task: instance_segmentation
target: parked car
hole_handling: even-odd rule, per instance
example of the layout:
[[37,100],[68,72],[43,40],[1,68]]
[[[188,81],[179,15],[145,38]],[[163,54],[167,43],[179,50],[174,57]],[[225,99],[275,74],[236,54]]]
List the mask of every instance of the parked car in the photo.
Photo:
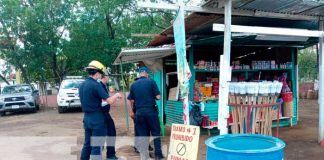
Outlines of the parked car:
[[38,90],[35,89],[32,85],[26,84],[20,84],[18,85],[11,85],[5,86],[2,90],[0,97],[0,115],[2,116],[6,115],[6,112],[28,111],[37,112],[38,109],[39,111],[39,95]]
[[57,96],[58,111],[59,113],[63,113],[67,111],[70,108],[81,108],[81,104],[79,96],[79,89],[78,91],[79,86],[84,80],[82,77],[78,76],[68,76],[67,78],[63,80],[60,86],[58,95]]

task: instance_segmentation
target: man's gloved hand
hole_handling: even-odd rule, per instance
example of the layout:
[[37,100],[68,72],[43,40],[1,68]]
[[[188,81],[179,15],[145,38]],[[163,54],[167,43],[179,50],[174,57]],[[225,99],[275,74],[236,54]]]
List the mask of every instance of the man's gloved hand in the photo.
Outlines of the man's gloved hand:
[[121,97],[123,96],[119,93],[117,93],[113,96],[115,96],[119,99],[123,98]]

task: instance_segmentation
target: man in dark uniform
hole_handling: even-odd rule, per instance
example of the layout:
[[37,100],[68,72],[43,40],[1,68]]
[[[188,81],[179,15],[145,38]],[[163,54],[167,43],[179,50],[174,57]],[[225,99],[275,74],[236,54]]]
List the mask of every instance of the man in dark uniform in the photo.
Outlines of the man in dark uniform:
[[89,63],[88,67],[86,67],[86,71],[88,72],[89,76],[79,87],[79,92],[82,109],[84,116],[83,120],[85,132],[85,138],[84,143],[81,154],[81,160],[89,160],[91,157],[91,160],[102,160],[101,149],[105,142],[105,138],[107,134],[107,124],[106,120],[105,115],[102,109],[102,101],[106,101],[109,104],[113,104],[118,98],[122,98],[120,94],[116,94],[110,97],[108,95],[104,90],[102,86],[96,81],[101,78],[103,73],[105,69],[104,65],[97,61],[93,61]]
[[[135,126],[135,118],[136,111],[135,107],[136,108],[134,105],[133,107],[134,103],[131,104],[131,101],[127,101],[130,103],[128,103],[129,107],[129,114],[130,116],[133,120],[134,126]],[[134,140],[134,147],[133,147],[135,152],[138,153],[139,153],[138,149],[136,148],[138,144],[136,140],[136,137]],[[135,127],[134,127],[134,131],[135,137],[138,136],[136,129],[136,127]],[[151,144],[149,144],[148,150],[151,151],[153,151],[153,147],[152,149]],[[137,77],[133,80],[136,81],[140,78]]]
[[[106,142],[107,145],[106,146],[107,151],[106,155],[107,159],[111,160],[118,159],[118,157],[116,157],[115,147],[116,139],[116,131],[115,124],[109,112],[110,110],[110,105],[103,102],[102,107],[103,105],[102,109],[105,115],[107,123],[107,137],[108,135]],[[109,75],[108,71],[104,72],[104,73],[100,82],[103,88],[109,96],[107,85],[107,84],[109,80]]]
[[[151,134],[154,138],[155,159],[163,159],[164,157],[162,154],[161,148],[160,131],[160,127],[158,113],[155,100],[160,99],[160,93],[158,89],[157,84],[152,80],[148,78],[148,71],[147,67],[141,67],[139,70],[140,78],[132,84],[128,98],[130,105],[135,107],[136,112],[135,115],[135,128],[138,140],[136,140],[139,144],[138,148],[140,152],[142,159],[148,159],[148,154],[149,138]],[[130,113],[133,117],[134,113]]]

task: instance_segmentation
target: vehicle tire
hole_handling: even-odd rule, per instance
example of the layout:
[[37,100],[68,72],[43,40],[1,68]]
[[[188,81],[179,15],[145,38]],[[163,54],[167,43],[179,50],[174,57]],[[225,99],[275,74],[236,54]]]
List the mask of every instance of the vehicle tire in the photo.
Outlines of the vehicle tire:
[[37,104],[35,103],[36,110],[39,111],[40,107],[39,104]]
[[6,114],[6,112],[0,112],[0,116],[5,116]]
[[36,113],[37,112],[37,108],[33,108],[31,111],[32,113]]
[[58,113],[64,113],[65,111],[65,109],[63,107],[59,106],[58,107]]

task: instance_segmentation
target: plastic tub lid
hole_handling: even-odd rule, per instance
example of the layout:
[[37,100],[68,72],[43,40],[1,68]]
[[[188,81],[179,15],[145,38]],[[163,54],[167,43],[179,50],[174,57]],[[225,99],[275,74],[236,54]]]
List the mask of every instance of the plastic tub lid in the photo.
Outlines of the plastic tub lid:
[[280,150],[284,148],[285,147],[285,143],[281,140],[277,138],[269,136],[262,135],[242,134],[226,134],[228,135],[215,136],[217,137],[212,137],[206,140],[205,144],[209,147],[214,149],[226,152],[237,153],[261,153],[272,152]]

